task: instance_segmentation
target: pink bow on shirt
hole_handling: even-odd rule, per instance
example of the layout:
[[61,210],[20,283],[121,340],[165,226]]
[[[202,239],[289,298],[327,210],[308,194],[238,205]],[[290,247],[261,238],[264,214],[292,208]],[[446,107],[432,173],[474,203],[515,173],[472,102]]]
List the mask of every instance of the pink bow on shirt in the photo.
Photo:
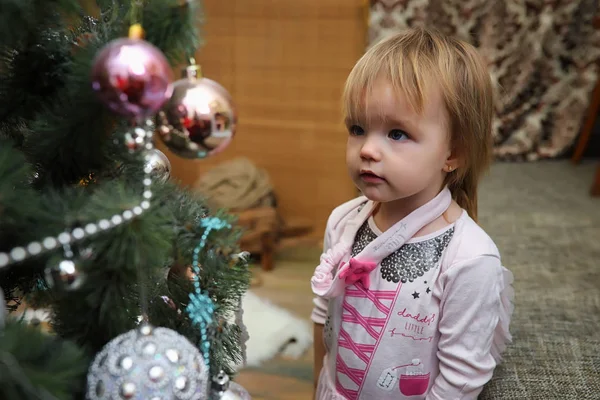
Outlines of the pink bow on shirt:
[[354,284],[359,281],[361,282],[365,289],[368,289],[370,285],[370,279],[369,275],[376,267],[378,263],[372,262],[362,261],[352,258],[340,268],[339,273],[339,278],[345,278],[345,282],[349,285]]

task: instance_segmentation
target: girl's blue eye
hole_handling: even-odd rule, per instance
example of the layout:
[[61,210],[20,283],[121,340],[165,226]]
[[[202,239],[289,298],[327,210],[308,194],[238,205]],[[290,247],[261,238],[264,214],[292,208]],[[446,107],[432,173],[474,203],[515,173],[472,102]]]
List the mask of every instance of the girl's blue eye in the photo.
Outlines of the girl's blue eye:
[[349,133],[356,136],[359,136],[364,134],[364,130],[359,126],[357,125],[353,125],[349,127]]
[[394,129],[389,132],[388,137],[393,140],[396,141],[404,140],[408,138],[408,135],[403,131],[398,129]]

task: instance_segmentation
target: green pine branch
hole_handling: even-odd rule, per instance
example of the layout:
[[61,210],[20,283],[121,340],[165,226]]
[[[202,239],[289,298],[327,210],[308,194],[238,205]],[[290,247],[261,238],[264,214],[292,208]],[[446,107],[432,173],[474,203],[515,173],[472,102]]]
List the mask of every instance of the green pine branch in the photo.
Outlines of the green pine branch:
[[54,30],[39,31],[28,41],[28,45],[18,49],[12,48],[6,48],[0,49],[1,65],[2,74],[0,78],[0,126],[7,128],[19,123],[24,124],[37,113],[40,107],[47,106],[64,83],[65,75],[67,71],[68,55],[70,42],[68,37],[58,33]]
[[[62,28],[70,34],[59,34],[56,30],[32,32],[38,40],[28,42],[25,47],[16,49],[0,45],[0,50],[4,49],[3,65],[0,69],[7,72],[0,77],[0,132],[19,123],[24,140],[14,139],[23,145],[30,161],[38,167],[42,182],[48,182],[54,186],[68,185],[76,182],[90,173],[101,171],[107,162],[106,138],[118,119],[97,98],[91,87],[89,76],[95,56],[106,43],[113,39],[126,35],[130,20],[123,17],[131,12],[128,1],[115,5],[103,4],[101,20],[83,19],[71,29]],[[195,2],[187,2],[182,6],[179,1],[152,0],[145,3],[141,20],[146,31],[146,40],[161,49],[172,63],[177,63],[192,56],[200,43],[197,27],[200,21],[198,7]],[[90,33],[82,43],[76,44],[81,36]]]
[[187,0],[148,0],[141,19],[146,32],[146,39],[160,49],[165,55],[172,65],[188,61],[202,44],[199,28],[202,22],[201,13],[199,2]]
[[[241,359],[240,329],[230,320],[250,282],[246,264],[231,257],[239,251],[240,232],[232,215],[208,210],[202,199],[172,183],[155,183],[152,188],[151,208],[140,216],[71,246],[84,282],[77,290],[67,291],[42,284],[46,269],[54,267],[64,256],[62,247],[7,268],[0,268],[0,284],[7,300],[27,300],[28,304],[51,309],[53,338],[32,334],[20,325],[8,326],[0,341],[0,398],[14,399],[31,398],[81,398],[86,384],[82,378],[89,362],[80,357],[84,353],[91,357],[113,338],[135,327],[146,294],[150,323],[175,329],[195,344],[199,344],[200,332],[185,312],[193,286],[189,280],[167,271],[192,264],[192,255],[204,232],[199,223],[207,214],[230,221],[232,228],[211,232],[200,256],[200,285],[216,304],[215,323],[211,328],[211,372],[232,371],[232,366]],[[121,140],[129,125],[106,109],[92,91],[89,75],[95,55],[109,41],[127,34],[132,9],[130,1],[97,0],[100,13],[97,19],[83,15],[75,0],[0,0],[0,252],[117,215],[141,204],[143,154],[129,154]],[[147,40],[162,50],[173,65],[192,57],[201,42],[198,27],[200,19],[199,7],[195,1],[166,0],[146,0],[141,17]],[[91,174],[95,178],[85,187],[76,183]],[[89,257],[77,257],[84,250],[92,250]],[[20,373],[5,373],[9,366]],[[56,357],[54,351],[63,351],[64,357]],[[21,352],[30,346],[31,354]],[[43,357],[55,357],[54,363]]]
[[46,179],[56,186],[75,183],[92,172],[99,170],[107,163],[104,152],[106,139],[114,123],[115,116],[111,115],[105,106],[98,101],[90,83],[90,72],[94,55],[99,51],[102,43],[98,40],[90,40],[85,48],[81,49],[73,59],[65,86],[50,106],[42,109],[31,122],[25,136],[24,149],[32,163],[37,164],[40,174],[47,175]]
[[41,332],[38,328],[29,326],[10,317],[2,332],[0,343],[0,398],[7,400],[68,400],[82,397],[87,370],[90,359],[74,344]]
[[0,0],[0,48],[15,48],[20,47],[23,43],[27,43],[32,33],[56,24],[59,15],[67,17],[81,14],[81,8],[77,0]]
[[[7,251],[16,246],[22,245],[50,234],[54,234],[53,227],[38,195],[29,185],[33,175],[32,169],[26,162],[22,153],[12,146],[11,140],[0,138],[0,251]],[[33,286],[32,281],[32,276],[40,272],[35,261],[30,261],[20,264],[16,267],[0,271],[0,285],[3,289],[6,302],[10,304],[19,299],[19,292],[27,293]]]
[[[165,260],[171,248],[173,232],[167,210],[161,207],[153,207],[145,213],[131,221],[80,245],[80,249],[91,248],[93,257],[81,265],[81,270],[85,277],[85,281],[79,290],[72,292],[56,292],[56,303],[52,305],[55,312],[53,329],[63,337],[71,339],[84,346],[97,351],[110,339],[133,328],[137,317],[141,313],[139,297],[139,279],[138,270],[142,272],[142,278],[150,283],[158,282],[164,275],[163,271]],[[140,203],[141,193],[141,186],[131,188],[118,181],[110,181],[100,187],[96,188],[87,202],[76,214],[89,221],[96,221],[114,215],[120,215],[123,211],[131,209]],[[154,204],[159,203],[161,199],[157,197]]]

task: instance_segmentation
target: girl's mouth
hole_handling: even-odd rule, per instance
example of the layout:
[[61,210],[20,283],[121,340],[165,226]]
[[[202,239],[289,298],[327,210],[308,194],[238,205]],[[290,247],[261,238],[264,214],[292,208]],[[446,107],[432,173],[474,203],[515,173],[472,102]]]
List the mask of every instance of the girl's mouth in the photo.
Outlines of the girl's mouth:
[[360,176],[361,180],[362,180],[367,183],[381,183],[385,182],[385,179],[381,177],[370,171],[361,171]]

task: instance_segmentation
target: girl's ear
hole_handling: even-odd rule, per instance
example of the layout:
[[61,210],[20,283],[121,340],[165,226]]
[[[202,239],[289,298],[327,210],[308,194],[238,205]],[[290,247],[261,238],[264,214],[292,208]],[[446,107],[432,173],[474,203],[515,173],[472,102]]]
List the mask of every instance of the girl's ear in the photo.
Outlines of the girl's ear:
[[444,171],[447,172],[451,172],[455,170],[461,166],[461,160],[458,156],[455,151],[449,151],[444,165]]

